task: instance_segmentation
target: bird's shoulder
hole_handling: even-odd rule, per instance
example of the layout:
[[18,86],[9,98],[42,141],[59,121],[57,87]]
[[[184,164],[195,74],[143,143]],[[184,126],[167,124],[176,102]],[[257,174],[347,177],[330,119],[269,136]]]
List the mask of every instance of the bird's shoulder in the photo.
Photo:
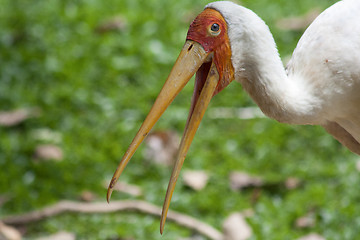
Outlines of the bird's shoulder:
[[333,84],[342,84],[344,80],[353,81],[353,84],[358,84],[360,89],[360,23],[360,1],[356,0],[345,0],[337,3],[332,6],[319,15],[311,25],[307,29],[299,41],[291,59],[287,67],[289,74],[297,74],[302,76],[310,81],[318,87],[322,84],[329,84],[323,80],[317,82],[321,79],[326,79]]
[[360,23],[360,1],[356,0],[344,0],[335,4],[320,14],[304,33],[299,42],[287,67],[289,78],[305,82],[305,86],[309,87],[309,91],[315,96],[321,99],[324,114],[330,118],[339,116],[343,117],[356,112],[355,116],[360,116],[359,106],[360,102]]

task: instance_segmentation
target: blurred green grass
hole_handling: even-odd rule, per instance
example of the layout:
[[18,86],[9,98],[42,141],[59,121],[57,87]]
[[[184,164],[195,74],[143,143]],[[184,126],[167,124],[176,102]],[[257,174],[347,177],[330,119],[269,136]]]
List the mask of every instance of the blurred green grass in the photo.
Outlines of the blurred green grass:
[[[39,107],[43,114],[38,118],[30,119],[16,127],[0,128],[0,194],[11,197],[0,209],[1,216],[25,212],[43,207],[63,199],[77,200],[83,191],[92,191],[103,201],[106,193],[102,182],[110,180],[114,170],[152,104],[171,68],[184,42],[188,26],[208,1],[172,0],[46,1],[0,0],[0,110]],[[205,116],[185,162],[184,169],[202,169],[210,173],[210,183],[203,191],[195,192],[186,188],[180,179],[172,201],[171,208],[198,218],[220,229],[224,219],[232,212],[252,208],[256,214],[248,220],[254,231],[253,239],[293,239],[311,232],[317,232],[329,239],[354,239],[360,235],[359,174],[355,168],[356,157],[338,143],[320,127],[283,125],[269,119],[240,120],[236,119],[210,119]],[[116,237],[139,239],[159,239],[158,218],[132,213],[81,215],[67,214],[27,226],[26,240],[63,230],[74,232],[78,239],[116,239]],[[284,17],[301,15],[313,8],[325,9],[335,1],[244,0],[243,5],[253,10],[269,24],[282,57],[290,55],[302,33],[297,31],[283,31],[276,28],[275,22]],[[171,169],[143,162],[140,147],[122,176],[123,181],[140,185],[144,191],[143,199],[161,206]],[[263,190],[258,201],[252,205],[252,191],[234,192],[229,187],[229,172],[235,170],[245,171],[262,177],[269,182],[278,182],[294,176],[304,182],[303,186],[292,191]],[[36,138],[34,132],[41,128],[62,135],[58,144],[64,151],[65,159],[60,162],[33,162],[34,149],[38,144],[51,142]],[[181,133],[185,124],[185,120],[175,118],[178,112],[189,107],[192,88],[190,83],[177,98],[155,127],[155,129],[171,129]],[[209,107],[240,107],[255,105],[238,83],[233,83],[213,99]],[[175,239],[192,236],[192,232],[168,221],[163,239]],[[295,219],[314,209],[316,217],[315,226],[307,229],[294,228]],[[116,18],[123,24],[118,30],[99,33],[98,27]],[[124,194],[114,193],[113,199],[134,198]]]

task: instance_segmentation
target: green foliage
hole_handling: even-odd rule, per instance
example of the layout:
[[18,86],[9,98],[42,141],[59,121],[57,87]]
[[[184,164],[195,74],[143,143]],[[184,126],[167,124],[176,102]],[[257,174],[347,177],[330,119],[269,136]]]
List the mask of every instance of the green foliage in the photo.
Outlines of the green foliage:
[[[169,72],[184,42],[189,23],[208,1],[175,0],[59,1],[0,0],[0,110],[33,107],[39,107],[42,112],[41,117],[30,119],[16,127],[0,128],[0,194],[11,198],[0,209],[1,216],[22,213],[49,205],[61,199],[78,199],[81,192],[87,190],[94,192],[101,200],[105,200],[104,180],[109,181],[118,162],[147,113]],[[254,239],[294,239],[309,232],[317,232],[329,239],[355,239],[360,233],[359,183],[360,177],[355,168],[355,157],[318,126],[288,126],[269,119],[241,120],[237,119],[216,120],[205,117],[185,162],[184,169],[202,169],[210,172],[210,183],[203,191],[195,192],[185,187],[180,179],[173,197],[171,208],[196,217],[220,229],[224,218],[233,212],[253,207],[255,214],[249,220],[254,232]],[[78,239],[117,239],[116,237],[139,239],[159,239],[158,218],[132,213],[85,215],[66,214],[28,226],[28,239],[62,230],[74,232]],[[334,0],[311,1],[261,0],[257,1],[243,0],[243,4],[258,13],[270,26],[282,57],[290,55],[302,33],[295,31],[283,31],[276,28],[275,23],[280,18],[300,15],[315,7],[323,9],[332,4]],[[145,193],[141,198],[161,206],[170,174],[169,168],[142,162],[141,146],[122,176],[122,180],[140,185]],[[233,192],[229,186],[229,173],[235,169],[262,176],[266,182],[282,182],[289,177],[299,178],[304,184],[294,191],[277,188],[263,189],[257,202],[252,201],[253,191]],[[37,138],[35,132],[44,129],[62,136],[56,144],[63,148],[65,159],[60,162],[37,162],[33,160],[34,149],[39,144],[51,141]],[[192,87],[188,85],[154,128],[159,129],[172,129],[181,133],[185,124],[184,118],[176,118],[189,107]],[[240,107],[254,104],[237,83],[233,84],[214,98],[210,106]],[[315,211],[316,225],[307,229],[294,228],[294,220],[310,211]],[[191,232],[169,222],[165,230],[165,240],[191,236]],[[114,30],[101,32],[98,27],[114,20],[121,24]],[[113,199],[125,199],[129,197],[114,192]]]

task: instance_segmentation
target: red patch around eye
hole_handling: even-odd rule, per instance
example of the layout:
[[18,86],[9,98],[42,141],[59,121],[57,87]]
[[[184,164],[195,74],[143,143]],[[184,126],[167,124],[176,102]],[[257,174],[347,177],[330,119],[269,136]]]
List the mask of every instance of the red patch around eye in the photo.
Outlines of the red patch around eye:
[[[196,42],[200,43],[206,52],[213,52],[213,60],[215,63],[218,70],[220,79],[215,93],[216,94],[222,90],[233,80],[234,76],[234,71],[231,60],[231,52],[230,43],[227,32],[227,25],[225,20],[221,14],[217,10],[211,9],[206,9],[199,14],[191,24],[187,36],[187,40],[192,40]],[[219,27],[220,34],[216,35],[212,35],[209,31],[213,23],[217,23]]]
[[[209,52],[214,50],[217,46],[223,43],[227,39],[227,26],[225,21],[221,14],[217,11],[213,9],[206,9],[201,13],[199,14],[191,24],[187,35],[187,39],[195,41],[201,44],[205,50],[205,51]],[[214,36],[209,33],[209,30],[214,23],[218,24],[221,32],[218,36]]]

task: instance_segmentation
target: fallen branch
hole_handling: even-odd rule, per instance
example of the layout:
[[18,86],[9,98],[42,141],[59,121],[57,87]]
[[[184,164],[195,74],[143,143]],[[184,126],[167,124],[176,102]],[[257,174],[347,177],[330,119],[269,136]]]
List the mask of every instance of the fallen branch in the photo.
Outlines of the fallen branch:
[[[109,204],[105,202],[88,203],[69,201],[61,201],[51,206],[20,215],[6,217],[0,220],[6,224],[11,225],[22,225],[54,216],[67,212],[82,213],[107,213],[119,211],[135,211],[156,216],[161,216],[161,207],[143,201],[131,200],[125,201],[114,201]],[[170,210],[167,215],[167,219],[174,222],[179,225],[195,231],[213,240],[222,240],[222,233],[211,226],[192,217]]]

